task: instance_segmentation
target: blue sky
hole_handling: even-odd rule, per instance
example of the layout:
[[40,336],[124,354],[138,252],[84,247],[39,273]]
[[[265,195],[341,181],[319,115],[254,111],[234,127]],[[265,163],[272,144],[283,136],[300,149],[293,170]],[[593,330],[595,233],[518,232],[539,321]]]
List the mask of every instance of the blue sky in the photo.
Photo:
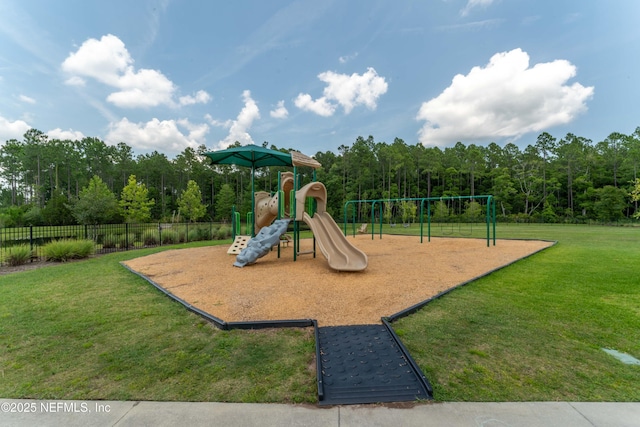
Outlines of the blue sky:
[[545,131],[560,139],[569,132],[599,142],[613,132],[632,133],[640,124],[640,24],[640,2],[636,0],[455,0],[383,1],[369,0],[303,1],[89,0],[1,0],[0,5],[0,144],[11,138],[21,140],[25,131],[33,127],[61,140],[95,136],[110,144],[127,143],[139,154],[155,150],[173,157],[188,146],[220,149],[237,140],[244,144],[268,142],[282,148],[293,148],[312,155],[319,151],[334,151],[361,136],[391,143],[397,136],[409,144],[448,147],[460,141],[466,144],[515,143],[524,148]]

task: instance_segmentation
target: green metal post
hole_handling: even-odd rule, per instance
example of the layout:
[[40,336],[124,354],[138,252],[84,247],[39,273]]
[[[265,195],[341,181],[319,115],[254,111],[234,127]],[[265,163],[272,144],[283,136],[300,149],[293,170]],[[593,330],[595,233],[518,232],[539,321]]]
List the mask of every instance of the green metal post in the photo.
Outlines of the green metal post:
[[430,233],[431,227],[431,204],[429,200],[427,207],[427,212],[428,230],[428,242],[430,242],[430,237],[431,237]]
[[378,201],[377,200],[373,200],[372,203],[371,222],[371,239],[374,240],[375,226],[375,208],[376,204]]
[[[372,203],[372,216],[371,239],[374,240],[375,230],[375,217],[374,213],[375,211],[375,207],[376,203],[380,203],[380,200],[374,200]],[[382,226],[382,224],[380,224],[380,229]],[[381,203],[380,206],[382,206]]]
[[293,253],[294,257],[294,263],[297,259],[297,255],[299,244],[298,240],[299,234],[299,225],[296,216],[296,211],[297,213],[296,206],[297,202],[296,200],[295,193],[297,190],[297,168],[298,167],[294,166],[293,178],[294,182],[293,187],[291,194],[292,203],[291,204],[292,213],[294,221],[294,230],[293,243],[294,249]]
[[384,212],[382,204],[380,204],[379,213],[379,227],[380,239],[382,238],[382,234],[383,218],[383,214]]
[[420,242],[423,243],[423,217],[424,205],[425,199],[422,199],[420,205]]
[[[255,210],[255,169],[253,165],[252,164],[251,173],[251,207],[251,213],[253,214]],[[251,234],[250,232],[251,237],[255,237],[255,222],[253,221],[251,223]],[[249,224],[247,224],[247,232],[249,228]],[[253,215],[252,214],[252,219],[253,219]]]
[[[246,225],[247,233],[248,234],[249,234],[253,237],[255,237],[255,228],[254,213],[253,211],[247,213],[246,217],[247,227]],[[251,229],[250,227],[249,223],[250,225],[251,223]],[[252,231],[249,233],[250,229]]]
[[236,235],[237,237],[236,228],[236,218],[235,205],[233,205],[232,208],[231,223],[232,233],[232,237],[235,241]]
[[373,240],[373,234],[376,227],[376,204],[377,200],[375,200],[371,202],[371,240]]
[[[278,198],[278,203],[277,218],[278,220],[282,219],[282,215],[284,204],[284,193],[281,189],[281,175],[282,174],[278,173],[277,186],[278,189],[276,193]],[[277,252],[277,257],[280,258],[281,252],[281,245],[279,240]],[[280,240],[280,235],[279,238]]]
[[356,229],[356,212],[357,210],[355,206],[355,203],[353,203],[352,206],[352,214],[351,218],[352,226],[352,232],[354,237],[355,237]]
[[284,203],[283,205],[283,198],[281,194],[281,173],[278,173],[277,186],[278,189],[276,193],[277,193],[278,199],[278,208],[277,219],[281,219],[282,217]]
[[490,237],[491,217],[491,210],[490,206],[491,198],[490,195],[487,200],[487,204],[486,223],[486,231],[487,247],[491,246],[490,245]]
[[496,243],[496,220],[497,222],[496,215],[496,206],[495,199],[492,198],[492,206],[493,226],[493,244],[495,247]]

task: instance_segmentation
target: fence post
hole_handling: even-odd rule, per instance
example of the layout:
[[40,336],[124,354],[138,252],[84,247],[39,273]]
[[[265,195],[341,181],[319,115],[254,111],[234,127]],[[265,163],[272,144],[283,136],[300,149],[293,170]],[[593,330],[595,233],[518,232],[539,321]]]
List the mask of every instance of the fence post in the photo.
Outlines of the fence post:
[[159,239],[159,246],[162,246],[162,227],[160,222],[158,223]]
[[189,226],[188,228],[189,223],[187,221],[186,225],[185,240],[186,244],[187,243],[189,242]]
[[126,248],[125,251],[128,251],[129,249],[129,223],[125,223],[125,244]]
[[30,229],[30,249],[33,253],[33,227],[31,224]]

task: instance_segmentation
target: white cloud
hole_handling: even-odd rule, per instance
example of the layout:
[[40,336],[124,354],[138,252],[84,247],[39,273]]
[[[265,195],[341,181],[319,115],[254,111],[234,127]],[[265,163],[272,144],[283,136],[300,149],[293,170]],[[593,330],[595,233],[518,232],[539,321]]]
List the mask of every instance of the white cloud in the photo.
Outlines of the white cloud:
[[82,87],[86,85],[86,81],[80,77],[76,76],[73,76],[65,80],[65,84],[69,85],[70,86],[75,86]]
[[49,130],[47,133],[49,140],[57,139],[58,140],[68,140],[77,141],[81,140],[86,137],[82,132],[78,131],[68,130],[63,130],[60,128],[55,128],[57,129]]
[[21,140],[24,135],[28,130],[32,128],[29,124],[22,120],[10,121],[4,117],[0,116],[0,144],[1,144],[8,140],[12,139]]
[[204,143],[206,136],[209,131],[209,126],[205,123],[196,124],[192,123],[187,119],[179,119],[177,122],[178,124],[189,131],[188,137],[190,140],[197,141],[200,143]]
[[470,12],[473,9],[477,7],[487,7],[491,5],[494,1],[495,0],[468,0],[467,4],[466,5],[460,12],[461,16],[467,16]]
[[488,140],[494,138],[517,138],[529,132],[539,132],[553,126],[569,123],[579,114],[587,110],[586,101],[593,97],[594,87],[585,87],[578,83],[567,84],[568,80],[576,76],[576,67],[566,60],[558,60],[529,67],[529,55],[519,48],[511,51],[495,54],[485,67],[475,67],[466,75],[455,75],[450,86],[438,96],[422,104],[416,119],[427,121],[419,132],[419,140],[426,145],[443,146],[465,140]]
[[370,67],[363,75],[355,73],[351,75],[343,74],[327,71],[319,74],[318,78],[327,84],[323,91],[323,96],[314,101],[309,94],[299,94],[294,103],[298,108],[318,114],[325,117],[333,115],[338,105],[343,107],[345,114],[349,114],[357,105],[363,105],[372,110],[376,109],[378,98],[387,91],[388,85],[384,77],[380,77],[374,69]]
[[260,118],[259,109],[255,101],[251,98],[251,94],[249,90],[245,90],[243,93],[244,106],[235,120],[231,121],[229,129],[229,134],[222,140],[218,142],[218,149],[226,149],[231,145],[238,141],[243,145],[253,144],[254,142],[251,136],[248,132],[255,120]]
[[328,117],[333,115],[336,109],[336,105],[331,104],[324,96],[314,101],[310,94],[304,94],[300,93],[294,101],[294,104],[299,108],[306,111],[309,111],[324,117]]
[[[179,153],[187,147],[197,148],[200,144],[204,144],[204,137],[209,130],[206,124],[198,125],[192,124],[185,119],[177,120],[160,120],[155,118],[145,123],[131,123],[126,117],[109,125],[109,131],[104,141],[113,145],[123,142],[141,151],[157,150],[163,152]],[[183,132],[180,128],[184,128],[188,132]]]
[[213,118],[210,114],[205,114],[205,118],[212,126],[224,128],[229,129],[233,123],[233,120],[229,119],[225,121],[221,121]]
[[19,95],[19,99],[23,102],[31,104],[36,104],[36,100],[32,98],[25,95]]
[[204,91],[199,91],[193,96],[185,96],[180,98],[178,102],[173,101],[177,88],[175,84],[159,71],[150,69],[134,69],[134,61],[122,41],[116,36],[109,34],[104,36],[99,40],[91,38],[85,41],[76,52],[70,53],[62,64],[62,69],[71,75],[66,81],[67,85],[84,86],[86,82],[85,78],[90,78],[116,89],[116,91],[107,96],[107,101],[119,107],[126,108],[146,108],[164,105],[173,107],[208,102],[211,97]]
[[90,77],[102,83],[115,87],[120,87],[119,80],[124,73],[132,68],[133,60],[130,55],[123,42],[116,36],[109,34],[104,36],[99,40],[91,38],[85,41],[75,53],[71,53],[62,64],[62,69],[66,72],[79,76]]
[[152,107],[160,105],[173,105],[172,97],[175,90],[175,85],[157,70],[142,69],[135,72],[130,68],[120,78],[118,87],[123,90],[112,93],[107,97],[107,101],[119,107],[127,108],[148,107]]
[[288,117],[288,111],[284,105],[284,100],[280,100],[282,101],[279,101],[275,109],[271,111],[270,110],[270,115],[272,118],[283,119]]
[[206,91],[200,90],[193,96],[189,95],[180,97],[179,99],[180,105],[192,105],[198,103],[204,103],[202,104],[208,103],[211,99],[211,97]]

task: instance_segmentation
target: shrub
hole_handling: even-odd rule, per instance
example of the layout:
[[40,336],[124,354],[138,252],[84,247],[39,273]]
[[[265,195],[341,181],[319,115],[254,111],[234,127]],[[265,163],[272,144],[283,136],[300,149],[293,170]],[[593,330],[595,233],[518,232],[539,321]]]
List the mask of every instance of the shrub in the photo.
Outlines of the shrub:
[[221,226],[218,230],[216,235],[218,239],[223,240],[230,237],[231,235],[231,228],[227,226]]
[[73,259],[79,259],[86,258],[94,252],[94,242],[91,240],[60,240],[49,243],[43,247],[43,252],[46,259],[51,261],[64,262]]
[[212,224],[210,227],[210,229],[209,238],[212,239],[217,235],[218,230],[220,227],[220,225],[218,224]]
[[[124,234],[117,236],[119,237],[118,242],[118,247],[121,248],[134,247],[134,243],[136,239],[135,234],[131,233],[127,233],[129,234]],[[128,241],[128,245],[127,247],[127,243]]]
[[143,244],[146,246],[157,246],[160,240],[159,232],[155,230],[148,230],[143,234],[142,238]]
[[120,239],[120,236],[116,234],[108,234],[103,237],[102,242],[102,247],[106,249],[115,248],[116,248],[118,243]]
[[177,232],[173,230],[163,230],[162,235],[162,244],[173,244],[178,242],[179,237]]
[[195,241],[202,240],[199,233],[197,229],[195,230],[190,230],[188,234],[188,241],[190,242]]
[[18,266],[24,264],[31,259],[32,252],[29,245],[20,245],[16,246],[7,248],[4,257],[4,262],[11,266]]
[[211,240],[212,236],[211,227],[207,225],[206,225],[196,228],[196,231],[198,236],[198,240]]

